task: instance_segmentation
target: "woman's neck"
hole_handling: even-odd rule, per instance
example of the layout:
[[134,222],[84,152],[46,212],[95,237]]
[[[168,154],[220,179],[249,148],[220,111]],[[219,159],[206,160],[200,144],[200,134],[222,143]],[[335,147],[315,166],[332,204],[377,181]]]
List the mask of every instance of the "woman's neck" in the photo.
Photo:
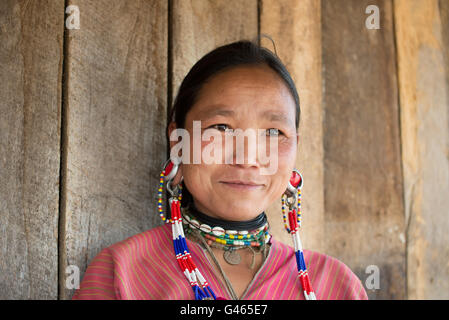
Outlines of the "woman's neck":
[[198,210],[195,206],[193,202],[190,202],[187,209],[191,214],[203,224],[206,224],[212,227],[220,227],[226,230],[234,230],[238,231],[247,230],[255,230],[262,227],[267,224],[267,217],[264,211],[258,215],[258,216],[252,219],[243,221],[238,221],[226,220],[212,217]]

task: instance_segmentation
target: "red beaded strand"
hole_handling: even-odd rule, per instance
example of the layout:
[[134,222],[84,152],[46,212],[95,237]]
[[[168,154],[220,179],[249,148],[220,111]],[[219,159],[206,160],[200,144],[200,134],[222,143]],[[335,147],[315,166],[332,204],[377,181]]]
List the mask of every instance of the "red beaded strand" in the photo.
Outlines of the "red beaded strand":
[[[297,202],[295,207],[295,203],[288,203],[289,207],[288,219],[289,221],[289,228],[287,227],[285,209],[285,202],[282,197],[282,209],[284,220],[284,224],[287,231],[291,234],[294,246],[296,261],[297,263],[298,275],[306,300],[316,300],[316,297],[311,285],[306,265],[301,242],[299,235],[299,230],[301,222],[301,189],[303,184],[301,175],[295,170],[289,182],[290,197],[295,195]],[[296,193],[291,194],[292,189],[296,190]]]
[[[162,207],[162,194],[165,177],[170,176],[172,179],[174,174],[170,175],[171,171],[174,167],[174,163],[170,161],[160,174],[160,178],[158,192],[158,209],[161,219],[166,223],[171,223],[174,251],[177,261],[181,271],[185,276],[192,288],[196,300],[202,300],[217,299],[216,295],[205,278],[195,264],[188,248],[184,233],[180,203],[182,198],[182,185],[178,184],[178,193],[176,196],[171,189],[169,189],[171,196],[169,200],[171,215],[169,219],[164,215]],[[170,182],[171,184],[171,179],[168,180],[167,187]]]

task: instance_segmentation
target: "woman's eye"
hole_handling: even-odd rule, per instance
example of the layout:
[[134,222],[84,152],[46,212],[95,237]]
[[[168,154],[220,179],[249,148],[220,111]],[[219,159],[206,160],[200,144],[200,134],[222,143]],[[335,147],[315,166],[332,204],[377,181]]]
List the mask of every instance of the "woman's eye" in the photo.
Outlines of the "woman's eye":
[[220,131],[228,131],[233,129],[230,129],[228,125],[224,124],[217,124],[212,126],[209,128],[214,128]]
[[268,129],[267,130],[267,135],[272,136],[278,136],[283,133],[278,129],[272,128]]
[[[229,132],[233,132],[233,129],[228,126],[229,125],[223,124],[217,124],[209,127],[209,128],[213,128],[218,130],[220,131]],[[284,134],[279,129],[273,128],[269,128],[271,129],[266,129],[266,135],[269,136],[278,136]]]

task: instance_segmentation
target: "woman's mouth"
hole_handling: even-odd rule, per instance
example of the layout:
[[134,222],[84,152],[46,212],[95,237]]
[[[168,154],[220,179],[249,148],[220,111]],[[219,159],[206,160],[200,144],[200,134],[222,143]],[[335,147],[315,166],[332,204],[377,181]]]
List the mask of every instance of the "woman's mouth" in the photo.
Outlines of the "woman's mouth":
[[218,181],[227,187],[243,191],[247,191],[256,190],[261,188],[265,185],[249,181]]

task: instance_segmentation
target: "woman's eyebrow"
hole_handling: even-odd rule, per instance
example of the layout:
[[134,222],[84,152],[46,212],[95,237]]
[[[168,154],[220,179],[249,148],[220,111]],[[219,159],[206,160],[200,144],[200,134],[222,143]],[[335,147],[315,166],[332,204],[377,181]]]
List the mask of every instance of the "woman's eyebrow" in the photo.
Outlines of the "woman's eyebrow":
[[293,120],[284,113],[282,112],[270,110],[266,110],[268,111],[261,112],[260,116],[274,122],[277,122],[293,124]]
[[[201,113],[201,117],[203,120],[211,118],[215,116],[226,116],[235,117],[235,112],[232,110],[221,104],[216,105],[209,105],[207,110]],[[287,116],[285,113],[274,110],[267,110],[260,113],[259,116],[273,122],[288,123],[291,125],[294,125],[293,119]]]
[[202,112],[201,115],[202,118],[205,119],[211,118],[218,115],[225,116],[234,116],[235,114],[236,113],[232,110],[225,107],[222,107],[224,106],[220,104],[218,105],[210,105],[208,106],[209,110]]

